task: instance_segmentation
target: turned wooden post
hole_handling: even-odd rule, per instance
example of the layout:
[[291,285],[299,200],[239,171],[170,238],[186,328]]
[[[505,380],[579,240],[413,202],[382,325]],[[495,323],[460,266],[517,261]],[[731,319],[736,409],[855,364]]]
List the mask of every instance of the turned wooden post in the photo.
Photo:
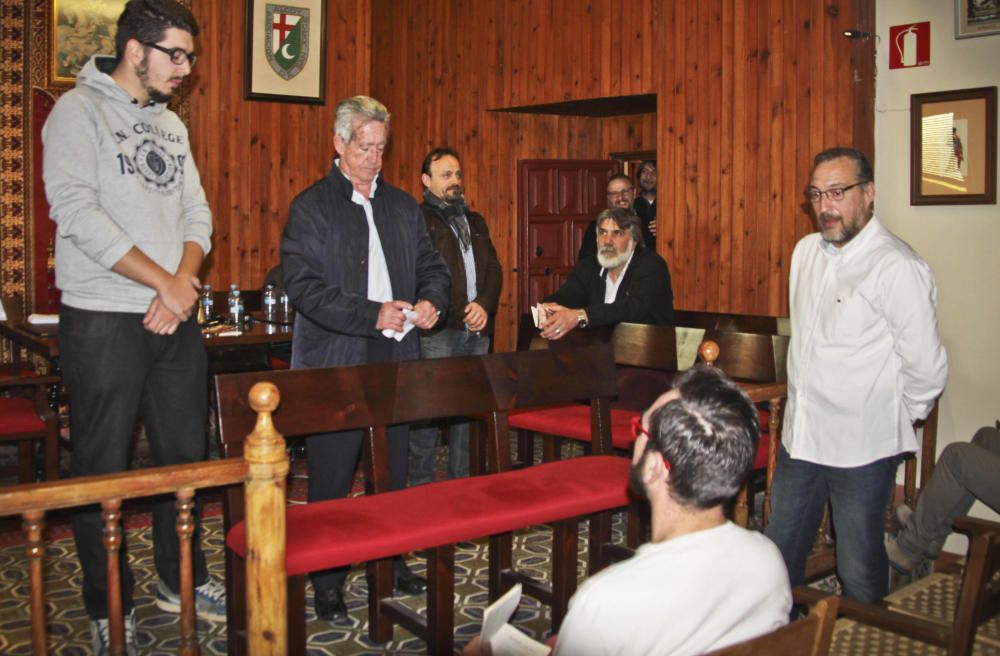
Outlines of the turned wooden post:
[[[749,477],[741,487],[737,496],[734,512],[734,522],[740,526],[746,528],[749,523],[749,493],[748,495]],[[720,351],[718,344],[714,341],[710,340],[704,340],[700,346],[698,353],[707,366],[713,367],[715,362],[718,358]]]
[[180,619],[181,633],[181,640],[178,652],[181,656],[200,656],[200,649],[196,634],[196,602],[195,598],[192,549],[192,537],[195,531],[194,508],[194,489],[189,488],[177,491],[176,507],[178,511],[176,525],[180,548],[180,579],[181,615]]
[[286,482],[289,466],[284,437],[275,430],[271,415],[280,402],[280,394],[274,383],[262,382],[253,386],[249,395],[250,405],[259,414],[255,428],[246,439],[244,457],[248,467],[245,489],[246,519],[247,643],[249,653],[256,656],[287,654],[286,514]]
[[30,511],[23,514],[23,530],[26,537],[25,552],[28,559],[30,575],[32,636],[32,648],[34,656],[43,656],[47,654],[46,611],[44,600],[42,560],[44,553],[44,543],[42,537],[44,525],[44,511]]
[[121,578],[119,563],[119,553],[122,545],[121,512],[121,499],[111,499],[102,502],[102,517],[104,522],[103,537],[107,560],[107,605],[110,637],[110,653],[114,656],[121,656],[125,654],[124,620],[122,615]]

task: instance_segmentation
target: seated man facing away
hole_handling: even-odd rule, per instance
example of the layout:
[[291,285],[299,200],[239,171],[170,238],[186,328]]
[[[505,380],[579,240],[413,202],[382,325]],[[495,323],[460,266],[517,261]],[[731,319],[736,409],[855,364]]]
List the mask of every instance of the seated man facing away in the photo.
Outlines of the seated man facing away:
[[[612,566],[584,582],[573,598],[556,642],[555,655],[590,656],[627,653],[631,655],[698,654],[763,635],[787,623],[792,601],[786,570],[777,548],[765,536],[739,527],[726,520],[722,508],[736,497],[752,463],[759,434],[757,410],[743,391],[717,369],[699,366],[679,376],[673,389],[661,396],[643,415],[641,432],[635,444],[631,480],[634,491],[650,501],[653,541],[641,546],[632,558]],[[490,647],[476,639],[466,647],[465,654],[489,653]]]
[[673,324],[673,299],[670,276],[666,262],[655,252],[645,248],[639,218],[629,209],[615,208],[602,211],[597,220],[597,255],[580,260],[560,289],[544,300],[545,317],[538,322],[544,339],[558,339],[579,326],[601,326],[627,322],[649,324]]
[[945,541],[951,533],[954,520],[968,513],[977,498],[996,512],[1000,512],[1000,426],[980,428],[969,443],[950,443],[941,454],[929,483],[922,490],[914,511],[906,506],[899,506],[896,511],[902,525],[896,536],[887,539],[886,548],[894,576],[901,584],[930,572],[930,563],[940,555]]

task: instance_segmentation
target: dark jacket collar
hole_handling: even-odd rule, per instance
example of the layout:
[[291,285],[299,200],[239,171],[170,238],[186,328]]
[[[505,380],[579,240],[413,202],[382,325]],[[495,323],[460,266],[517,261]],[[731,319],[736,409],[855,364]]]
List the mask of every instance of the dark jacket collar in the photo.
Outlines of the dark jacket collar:
[[[348,199],[352,198],[354,190],[353,185],[349,179],[339,170],[335,159],[328,172],[327,178],[330,183],[337,191],[337,193]],[[375,180],[376,184],[375,197],[379,197],[382,193],[384,186],[383,173],[380,171]]]

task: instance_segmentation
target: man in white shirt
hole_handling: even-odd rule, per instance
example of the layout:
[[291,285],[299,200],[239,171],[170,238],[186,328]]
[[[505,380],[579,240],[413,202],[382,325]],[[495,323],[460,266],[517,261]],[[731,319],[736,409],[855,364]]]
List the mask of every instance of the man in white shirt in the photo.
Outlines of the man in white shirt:
[[790,306],[792,334],[788,357],[788,401],[772,496],[772,514],[766,533],[781,549],[793,586],[804,582],[805,562],[822,518],[824,501],[831,500],[839,576],[846,596],[864,601],[877,601],[888,592],[888,563],[883,541],[885,513],[901,454],[917,450],[912,422],[926,417],[944,386],[948,371],[946,354],[939,338],[936,319],[936,287],[930,267],[908,245],[888,231],[873,214],[875,190],[871,165],[863,154],[850,148],[833,148],[817,155],[806,197],[811,204],[819,231],[801,239],[793,252],[790,277]]
[[[792,601],[785,568],[776,547],[761,534],[743,529],[726,520],[722,509],[735,498],[754,458],[759,433],[758,412],[744,392],[717,369],[699,366],[679,376],[673,389],[663,395],[644,413],[634,449],[631,488],[650,503],[652,528],[651,542],[641,546],[632,558],[612,566],[587,580],[574,596],[556,641],[556,656],[669,655],[678,656],[700,654],[762,635],[786,624]],[[488,652],[494,645],[480,645],[477,639],[466,648],[465,655]]]

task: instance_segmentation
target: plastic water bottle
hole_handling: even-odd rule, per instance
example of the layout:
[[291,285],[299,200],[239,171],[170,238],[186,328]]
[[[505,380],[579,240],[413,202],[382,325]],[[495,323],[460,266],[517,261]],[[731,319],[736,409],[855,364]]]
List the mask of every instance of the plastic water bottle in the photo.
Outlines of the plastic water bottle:
[[287,292],[283,290],[280,295],[280,315],[283,321],[287,323],[291,321],[292,317],[292,309]]
[[274,319],[277,313],[277,303],[278,301],[276,288],[274,282],[268,282],[265,286],[263,293],[263,302],[265,318],[268,319]]
[[212,286],[204,283],[199,301],[203,323],[207,323],[212,320],[214,309],[214,303]]
[[242,304],[242,300],[240,295],[240,291],[235,283],[231,283],[229,293],[227,298],[228,304],[228,311],[230,323],[237,324],[238,314],[238,306]]

